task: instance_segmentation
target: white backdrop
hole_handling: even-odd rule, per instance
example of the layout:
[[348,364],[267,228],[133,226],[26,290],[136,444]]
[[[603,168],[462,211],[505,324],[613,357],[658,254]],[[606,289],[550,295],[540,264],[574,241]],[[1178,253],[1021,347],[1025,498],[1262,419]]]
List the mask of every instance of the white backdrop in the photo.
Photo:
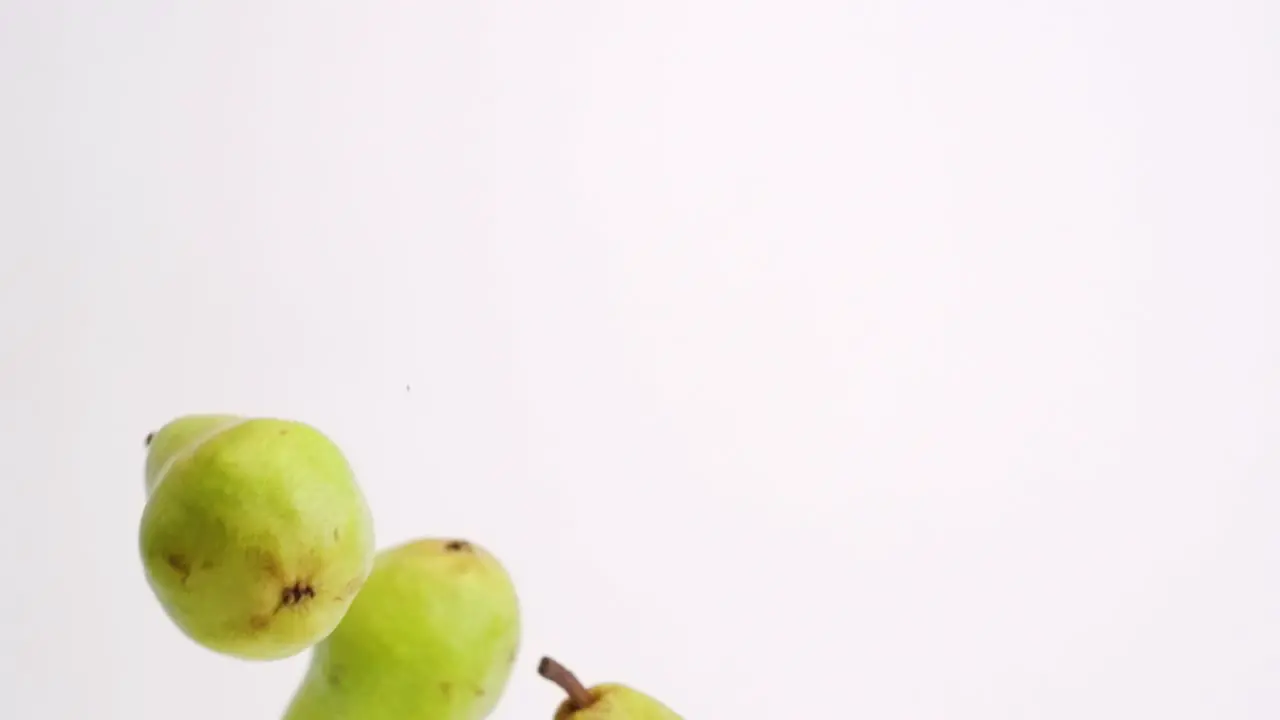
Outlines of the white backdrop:
[[1,717],[211,720],[279,717],[307,660],[246,664],[196,648],[167,621],[146,587],[136,549],[144,434],[177,413],[224,411],[303,418],[332,434],[358,466],[383,546],[421,535],[464,535],[498,552],[520,584],[527,627],[523,652],[496,720],[549,718],[560,694],[533,673],[539,653],[552,653],[592,681],[621,680],[651,691],[694,720],[797,717],[968,720],[1259,720],[1280,717],[1280,317],[1280,6],[1266,0],[715,2],[222,2],[11,0],[0,4],[0,429],[4,566]]

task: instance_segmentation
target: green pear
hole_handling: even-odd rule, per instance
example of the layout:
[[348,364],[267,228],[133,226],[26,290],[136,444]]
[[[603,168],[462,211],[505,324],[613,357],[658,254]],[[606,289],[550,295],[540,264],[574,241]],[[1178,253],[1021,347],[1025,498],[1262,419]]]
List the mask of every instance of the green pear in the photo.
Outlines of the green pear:
[[493,710],[506,687],[522,638],[519,602],[510,577],[498,560],[481,546],[463,540],[419,539],[380,552],[370,577],[335,632],[314,648],[310,666],[284,715],[285,720],[482,720]]
[[539,674],[561,687],[569,697],[557,708],[553,720],[683,720],[680,716],[659,701],[648,695],[625,685],[614,683],[603,683],[587,689],[572,672],[556,661],[548,657],[543,657],[538,667]]
[[149,494],[140,522],[139,547],[148,583],[169,618],[191,639],[210,650],[248,660],[273,660],[293,656],[309,648],[333,631],[370,573],[376,549],[372,516],[349,463],[333,442],[314,427],[290,420],[194,414],[176,419],[148,437],[146,483]]
[[232,424],[243,422],[244,418],[235,415],[215,414],[203,414],[179,417],[168,423],[159,430],[148,435],[145,441],[148,449],[145,470],[145,488],[148,495],[162,476],[169,462],[185,449],[192,446],[204,436],[211,435]]

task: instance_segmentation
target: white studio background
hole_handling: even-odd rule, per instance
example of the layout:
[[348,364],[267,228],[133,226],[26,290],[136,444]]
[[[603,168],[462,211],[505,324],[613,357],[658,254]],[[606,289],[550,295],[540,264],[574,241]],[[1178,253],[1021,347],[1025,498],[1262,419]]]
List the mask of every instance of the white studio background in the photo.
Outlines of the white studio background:
[[533,673],[538,655],[550,652],[592,681],[621,680],[653,692],[693,720],[796,717],[925,720],[1261,720],[1280,715],[1280,5],[1269,0],[885,1],[220,2],[13,0],[0,3],[0,467],[4,478],[2,718],[278,719],[307,659],[253,665],[210,654],[180,636],[148,592],[136,554],[144,434],[177,413],[214,410],[298,417],[329,431],[357,463],[385,546],[420,535],[464,535],[498,552],[520,584],[528,630],[516,674],[494,719],[550,718],[560,694]]

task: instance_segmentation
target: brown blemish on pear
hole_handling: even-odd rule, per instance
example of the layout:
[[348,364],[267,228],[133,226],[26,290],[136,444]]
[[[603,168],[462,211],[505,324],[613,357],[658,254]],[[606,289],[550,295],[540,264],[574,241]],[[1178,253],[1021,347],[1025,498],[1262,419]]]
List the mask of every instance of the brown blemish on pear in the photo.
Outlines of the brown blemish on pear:
[[286,581],[280,562],[276,555],[258,547],[248,548],[246,552],[252,562],[256,563],[261,569],[264,574],[284,584]]
[[171,554],[166,557],[166,564],[179,574],[181,584],[185,585],[190,578],[191,570],[190,564],[184,556],[177,554]]
[[281,609],[290,607],[301,604],[306,600],[314,598],[316,595],[315,589],[308,583],[303,581],[298,581],[282,590],[279,606],[277,608],[277,612]]

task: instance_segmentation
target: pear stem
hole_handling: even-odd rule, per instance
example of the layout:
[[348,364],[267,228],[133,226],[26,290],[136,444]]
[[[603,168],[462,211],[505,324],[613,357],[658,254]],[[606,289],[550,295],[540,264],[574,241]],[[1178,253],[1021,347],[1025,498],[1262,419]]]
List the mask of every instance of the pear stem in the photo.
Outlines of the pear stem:
[[538,674],[560,687],[568,696],[569,701],[575,711],[585,709],[594,703],[594,698],[588,690],[571,671],[550,657],[543,657],[538,666]]

